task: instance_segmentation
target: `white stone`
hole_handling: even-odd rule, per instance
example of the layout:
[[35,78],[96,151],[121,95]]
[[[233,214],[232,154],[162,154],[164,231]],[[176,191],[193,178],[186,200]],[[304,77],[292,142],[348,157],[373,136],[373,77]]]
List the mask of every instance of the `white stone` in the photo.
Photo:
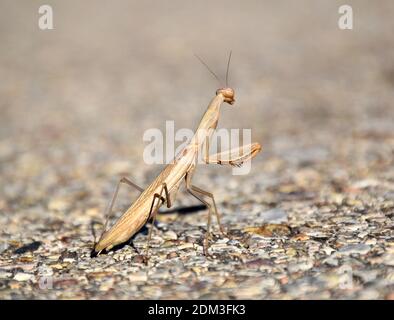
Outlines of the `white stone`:
[[17,281],[26,281],[33,280],[34,276],[35,275],[20,272],[16,274],[13,279]]

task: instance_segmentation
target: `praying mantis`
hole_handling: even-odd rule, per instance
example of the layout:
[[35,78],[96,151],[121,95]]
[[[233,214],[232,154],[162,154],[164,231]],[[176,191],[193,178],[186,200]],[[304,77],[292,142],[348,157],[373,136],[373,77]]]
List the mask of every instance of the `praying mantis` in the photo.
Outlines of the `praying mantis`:
[[[145,190],[125,177],[119,181],[107,210],[108,217],[110,216],[121,184],[126,184],[135,188],[141,192],[138,198],[114,224],[110,229],[106,231],[108,219],[105,224],[99,241],[95,244],[92,254],[94,256],[99,255],[103,250],[107,252],[115,246],[126,242],[136,233],[152,218],[152,223],[148,235],[145,258],[148,258],[149,246],[157,213],[160,207],[165,204],[168,208],[172,207],[181,183],[185,182],[187,192],[207,206],[208,212],[207,226],[203,243],[203,254],[208,256],[208,248],[212,213],[215,214],[220,231],[225,236],[225,232],[222,225],[213,194],[192,184],[192,177],[195,171],[199,154],[205,149],[204,163],[209,164],[239,166],[256,156],[262,149],[260,144],[256,142],[209,156],[209,142],[218,124],[221,106],[224,102],[232,106],[235,102],[234,95],[234,90],[227,85],[228,74],[231,57],[231,51],[227,63],[226,86],[218,89],[202,118],[192,139],[163,170]],[[197,57],[220,82],[219,79],[203,61]],[[207,201],[208,197],[212,202]]]

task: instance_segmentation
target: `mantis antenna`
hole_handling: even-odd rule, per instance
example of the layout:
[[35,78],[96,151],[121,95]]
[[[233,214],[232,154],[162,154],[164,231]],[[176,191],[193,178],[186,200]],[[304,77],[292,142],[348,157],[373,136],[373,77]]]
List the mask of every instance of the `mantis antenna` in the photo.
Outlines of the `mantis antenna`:
[[227,65],[226,76],[226,87],[228,87],[228,81],[229,69],[232,53],[232,51],[230,51]]
[[197,54],[194,54],[195,56],[207,69],[217,80],[219,83],[220,84],[221,84],[221,80],[218,77],[210,68]]

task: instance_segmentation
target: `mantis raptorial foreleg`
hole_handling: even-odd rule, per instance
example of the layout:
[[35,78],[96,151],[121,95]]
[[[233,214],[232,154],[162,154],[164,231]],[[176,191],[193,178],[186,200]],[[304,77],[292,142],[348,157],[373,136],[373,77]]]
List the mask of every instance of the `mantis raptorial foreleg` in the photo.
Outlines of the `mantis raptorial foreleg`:
[[[172,205],[171,200],[166,183],[163,183],[162,188],[159,194],[157,193],[154,194],[148,218],[152,218],[151,226],[149,230],[146,249],[145,256],[146,262],[148,259],[149,247],[152,235],[152,233],[157,213],[162,202],[166,202],[169,209]],[[164,190],[165,194],[165,200],[162,195]],[[158,200],[155,206],[155,203],[156,199],[158,199]]]
[[121,184],[124,183],[132,187],[133,187],[141,192],[142,192],[145,190],[127,178],[126,177],[122,177],[118,182],[114,193],[109,205],[106,211],[106,214],[105,214],[107,218],[103,228],[103,233],[105,232],[108,222],[111,216],[113,207],[115,202],[117,198],[120,187]]
[[[206,149],[205,164],[215,164],[226,165],[228,164],[234,166],[240,166],[246,161],[252,158],[261,150],[261,146],[257,143],[254,143],[246,145],[240,147],[236,147],[222,152],[210,155]],[[207,149],[210,146],[207,144]]]
[[[203,248],[204,250],[204,254],[207,255],[208,240],[210,233],[210,229],[212,208],[214,212],[218,222],[219,228],[222,234],[225,235],[224,228],[223,228],[220,220],[220,216],[217,210],[216,203],[213,194],[202,189],[191,184],[191,178],[192,176],[190,172],[186,176],[186,188],[188,192],[203,203],[208,207],[208,217],[206,234],[205,235]],[[200,195],[211,197],[213,205],[203,199]]]

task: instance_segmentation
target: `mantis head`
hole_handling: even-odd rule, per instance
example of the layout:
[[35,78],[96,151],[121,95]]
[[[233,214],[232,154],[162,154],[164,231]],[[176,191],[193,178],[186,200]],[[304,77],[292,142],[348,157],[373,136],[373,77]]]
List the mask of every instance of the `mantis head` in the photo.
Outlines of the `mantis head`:
[[216,91],[216,95],[221,94],[222,94],[224,98],[224,102],[226,102],[230,104],[230,105],[234,104],[235,101],[234,96],[234,91],[232,88],[226,87],[228,88],[221,88]]

